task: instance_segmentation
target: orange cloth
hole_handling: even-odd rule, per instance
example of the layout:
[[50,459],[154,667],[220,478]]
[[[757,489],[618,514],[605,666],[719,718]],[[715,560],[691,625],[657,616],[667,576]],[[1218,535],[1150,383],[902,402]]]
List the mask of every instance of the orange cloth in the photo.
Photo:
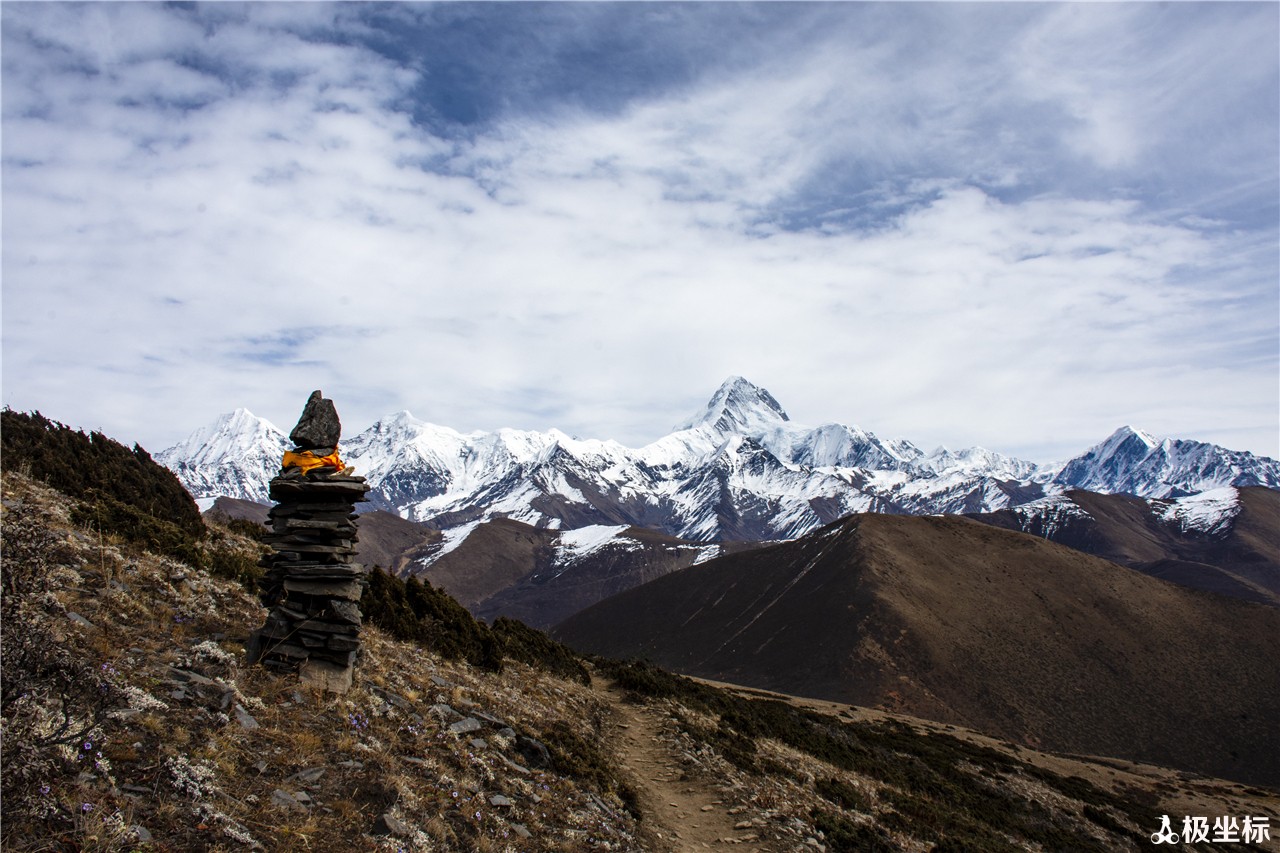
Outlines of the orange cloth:
[[310,451],[286,451],[283,458],[282,468],[296,467],[301,468],[304,473],[316,468],[327,467],[340,471],[345,467],[336,450],[327,456],[318,456]]

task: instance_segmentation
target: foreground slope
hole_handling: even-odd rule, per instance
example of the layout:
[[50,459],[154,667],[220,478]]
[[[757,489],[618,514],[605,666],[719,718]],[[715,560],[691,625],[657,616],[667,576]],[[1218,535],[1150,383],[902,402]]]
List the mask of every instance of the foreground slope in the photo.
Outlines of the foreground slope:
[[499,671],[448,656],[445,645],[400,642],[367,625],[354,687],[342,698],[306,693],[295,678],[244,665],[244,640],[265,614],[241,583],[209,573],[253,563],[257,544],[217,526],[204,539],[201,564],[159,556],[73,522],[77,502],[21,475],[5,472],[0,503],[4,550],[4,849],[16,851],[287,850],[496,851],[684,851],[695,839],[745,850],[922,851],[939,842],[971,850],[1138,850],[1163,815],[1204,814],[1280,821],[1280,798],[1265,791],[1143,767],[1063,758],[896,716],[712,689],[649,667],[599,661],[594,688],[509,659]]
[[959,518],[861,515],[797,540],[722,558],[662,578],[587,609],[555,628],[554,635],[580,650],[618,657],[644,657],[681,672],[802,695],[880,707],[981,729],[1029,745],[1131,758],[1277,786],[1280,779],[1280,610],[1181,588],[1047,541]]

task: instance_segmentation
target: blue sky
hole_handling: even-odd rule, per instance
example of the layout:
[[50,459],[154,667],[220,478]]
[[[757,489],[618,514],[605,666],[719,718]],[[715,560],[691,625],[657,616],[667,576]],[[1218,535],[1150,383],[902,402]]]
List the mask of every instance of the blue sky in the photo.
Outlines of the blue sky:
[[843,422],[931,447],[979,445],[1042,462],[1075,454],[1124,424],[1280,457],[1280,7],[1273,3],[808,3],[81,4],[3,3],[3,402],[160,450],[221,413],[242,406],[288,430],[313,388],[335,399],[349,435],[396,409],[457,429],[550,428],[637,446],[660,437],[735,373],[768,388],[799,423]]

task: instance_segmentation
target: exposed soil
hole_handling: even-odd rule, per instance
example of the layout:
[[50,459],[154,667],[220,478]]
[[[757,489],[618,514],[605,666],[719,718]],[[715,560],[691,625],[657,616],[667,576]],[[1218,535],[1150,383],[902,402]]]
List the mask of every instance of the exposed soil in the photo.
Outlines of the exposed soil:
[[643,814],[642,827],[654,851],[698,851],[713,850],[772,851],[772,847],[758,841],[750,828],[734,828],[750,815],[729,813],[731,807],[715,784],[698,773],[688,771],[679,748],[664,734],[662,713],[651,707],[628,702],[621,689],[597,676],[593,685],[598,695],[607,700],[615,713],[610,740],[622,769],[637,792]]

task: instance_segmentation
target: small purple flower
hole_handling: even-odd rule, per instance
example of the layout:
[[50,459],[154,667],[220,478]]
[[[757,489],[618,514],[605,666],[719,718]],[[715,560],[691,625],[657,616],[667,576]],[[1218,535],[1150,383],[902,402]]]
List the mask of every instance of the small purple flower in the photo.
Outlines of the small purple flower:
[[82,803],[81,808],[81,813],[87,813],[92,811],[94,807],[93,804],[85,802],[87,803]]
[[47,796],[51,790],[50,785],[46,784],[42,784],[39,790],[41,795]]
[[83,749],[86,751],[93,751],[93,744],[90,740],[83,743]]

